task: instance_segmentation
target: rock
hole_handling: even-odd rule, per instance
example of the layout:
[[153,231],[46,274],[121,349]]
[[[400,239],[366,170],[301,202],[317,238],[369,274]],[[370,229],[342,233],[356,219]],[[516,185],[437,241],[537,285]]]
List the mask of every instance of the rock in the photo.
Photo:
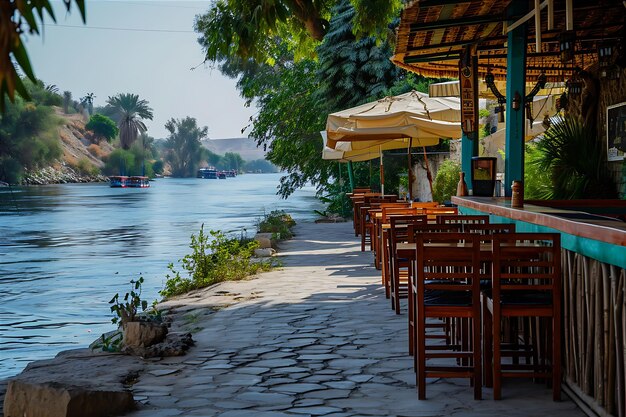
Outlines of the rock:
[[128,352],[145,358],[160,357],[182,356],[195,344],[190,333],[172,333],[167,335],[166,341],[144,348],[131,349],[133,350]]
[[131,392],[123,390],[89,389],[57,382],[39,383],[25,381],[17,379],[9,382],[4,404],[4,417],[74,417],[89,416],[94,417],[120,415],[134,409],[135,404]]
[[262,248],[255,249],[254,253],[255,257],[269,257],[273,256],[276,252],[277,251],[270,247],[268,248]]
[[270,233],[259,233],[255,236],[255,240],[259,243],[259,248],[262,249],[271,248],[272,246],[272,234]]
[[148,347],[161,342],[164,340],[167,334],[168,330],[166,325],[161,323],[136,321],[134,322],[129,322],[124,324],[124,336],[123,345],[132,349]]
[[110,415],[119,415],[135,408],[132,394],[123,386],[129,375],[135,374],[143,368],[141,360],[133,357],[116,354],[92,352],[86,349],[61,352],[55,359],[31,362],[22,373],[9,381],[4,401],[4,417],[13,417],[101,416]]

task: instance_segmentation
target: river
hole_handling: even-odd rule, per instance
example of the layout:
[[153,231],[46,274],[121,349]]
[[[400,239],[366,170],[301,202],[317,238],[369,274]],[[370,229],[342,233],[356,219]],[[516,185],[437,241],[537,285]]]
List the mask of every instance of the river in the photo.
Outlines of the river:
[[256,223],[263,213],[281,208],[300,221],[312,220],[315,216],[312,210],[322,208],[312,187],[299,190],[286,201],[275,194],[281,174],[248,174],[224,180],[180,179],[158,179],[147,189],[127,189],[111,188],[106,184],[73,184],[18,188],[0,188],[0,379],[17,374],[29,361],[52,357],[61,350],[85,347],[103,332],[113,330],[108,302],[114,294],[128,292],[128,282],[142,274],[145,280],[142,298],[150,301],[156,299],[164,281],[168,263],[176,261],[189,252],[190,234],[197,233],[202,223],[206,230],[212,229],[253,236]]

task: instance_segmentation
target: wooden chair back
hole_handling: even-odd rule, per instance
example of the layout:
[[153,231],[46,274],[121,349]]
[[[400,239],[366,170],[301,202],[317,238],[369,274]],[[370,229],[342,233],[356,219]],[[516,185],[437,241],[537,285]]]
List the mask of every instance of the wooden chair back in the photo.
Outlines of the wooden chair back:
[[438,215],[436,220],[438,224],[455,224],[453,223],[462,224],[484,224],[489,223],[489,215],[474,215],[446,214]]

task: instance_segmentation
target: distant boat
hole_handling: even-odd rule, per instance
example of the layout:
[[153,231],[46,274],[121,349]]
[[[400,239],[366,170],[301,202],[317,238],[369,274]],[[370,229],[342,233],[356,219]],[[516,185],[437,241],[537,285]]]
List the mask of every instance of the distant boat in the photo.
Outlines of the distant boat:
[[217,170],[209,168],[200,168],[197,172],[197,178],[210,179],[218,179],[218,174]]
[[110,187],[115,188],[127,188],[128,178],[127,176],[111,176],[109,177],[110,183]]
[[110,183],[110,187],[115,188],[150,188],[149,178],[144,176],[130,176],[132,177],[124,176],[109,176]]
[[219,171],[217,174],[219,179],[226,179],[227,175],[226,172],[222,171]]
[[227,177],[236,177],[237,175],[237,171],[235,170],[227,170],[229,171],[225,171]]
[[0,181],[0,187],[9,187],[9,183],[2,181]]
[[148,188],[150,187],[149,178],[145,176],[131,176],[128,181],[128,183],[127,187],[130,188]]

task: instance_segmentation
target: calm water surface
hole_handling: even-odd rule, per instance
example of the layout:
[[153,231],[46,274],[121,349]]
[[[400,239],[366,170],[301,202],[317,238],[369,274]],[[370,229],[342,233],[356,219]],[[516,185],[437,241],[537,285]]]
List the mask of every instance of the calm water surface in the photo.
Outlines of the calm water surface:
[[16,374],[32,360],[52,357],[61,350],[85,347],[103,332],[113,330],[108,302],[116,292],[126,293],[129,280],[144,274],[144,299],[154,300],[163,286],[168,263],[178,260],[188,252],[189,237],[205,223],[205,229],[217,229],[239,233],[244,229],[251,236],[255,231],[255,223],[265,210],[283,209],[299,220],[311,220],[314,216],[313,209],[320,208],[312,187],[301,190],[287,200],[282,200],[275,194],[280,174],[250,174],[224,180],[162,179],[152,182],[150,189],[113,189],[104,184],[57,185],[14,189],[0,188],[0,379]]

